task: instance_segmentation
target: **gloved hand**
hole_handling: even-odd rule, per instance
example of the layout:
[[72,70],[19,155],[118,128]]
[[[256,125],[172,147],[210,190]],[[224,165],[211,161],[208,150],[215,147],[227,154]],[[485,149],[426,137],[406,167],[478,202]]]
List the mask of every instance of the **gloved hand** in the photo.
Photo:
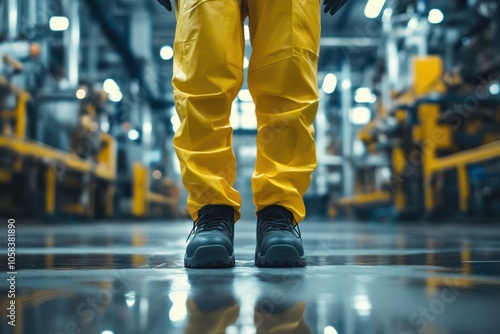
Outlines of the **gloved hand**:
[[172,11],[172,5],[170,0],[156,0],[170,12]]
[[328,13],[329,12],[332,16],[344,6],[347,1],[348,0],[324,0],[324,4],[325,8],[324,9],[324,13]]

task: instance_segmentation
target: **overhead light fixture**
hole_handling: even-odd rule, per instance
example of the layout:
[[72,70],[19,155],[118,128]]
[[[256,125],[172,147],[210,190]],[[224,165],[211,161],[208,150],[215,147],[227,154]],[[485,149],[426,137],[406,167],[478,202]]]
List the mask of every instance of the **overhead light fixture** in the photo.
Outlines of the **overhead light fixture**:
[[140,135],[138,131],[134,129],[130,129],[132,130],[129,130],[128,134],[128,138],[133,141],[137,140],[138,138],[139,140]]
[[114,103],[120,102],[123,98],[123,93],[122,95],[121,91],[115,91],[113,92],[108,94],[108,97],[111,102],[116,102]]
[[375,18],[379,16],[381,11],[385,4],[386,0],[369,0],[365,8],[364,14],[369,18]]
[[419,23],[419,19],[416,17],[414,17],[410,19],[408,23],[408,28],[413,30],[414,29],[418,27]]
[[69,20],[67,17],[61,16],[54,16],[50,18],[49,22],[49,26],[52,31],[64,31],[68,29],[69,27]]
[[120,91],[120,87],[117,84],[113,79],[108,78],[108,79],[105,80],[103,84],[103,90],[107,93],[109,94],[118,91]]
[[342,82],[342,89],[344,90],[348,90],[352,88],[352,81],[349,79],[344,79]]
[[144,133],[148,133],[148,134],[152,132],[152,123],[148,121],[149,122],[144,122],[143,127],[143,131]]
[[331,73],[330,73],[326,75],[323,81],[322,88],[323,91],[327,94],[332,94],[335,90],[337,86],[338,82],[338,80],[335,74]]
[[371,111],[368,107],[362,106],[358,106],[351,109],[350,116],[351,122],[355,125],[364,125],[369,123],[371,119]]
[[245,102],[252,102],[253,100],[249,90],[247,89],[243,89],[238,93],[238,97],[240,101]]
[[428,16],[428,21],[432,24],[437,24],[441,23],[444,19],[444,15],[442,11],[438,9],[431,9]]
[[248,68],[249,64],[249,59],[245,56],[243,60],[243,67],[244,69]]
[[491,93],[493,95],[498,95],[500,92],[500,85],[499,83],[495,83],[493,84],[489,87],[490,94]]
[[81,88],[76,91],[76,97],[81,100],[85,99],[85,98],[87,95],[87,93],[85,89]]
[[112,102],[119,102],[122,100],[123,96],[118,85],[113,79],[109,78],[104,81],[103,85],[103,89],[108,95],[109,100]]
[[377,99],[376,95],[372,93],[371,89],[366,87],[364,87],[356,90],[355,97],[355,101],[358,103],[375,103]]
[[173,58],[174,54],[173,48],[171,46],[167,45],[166,45],[162,47],[160,51],[160,55],[163,60],[169,60]]

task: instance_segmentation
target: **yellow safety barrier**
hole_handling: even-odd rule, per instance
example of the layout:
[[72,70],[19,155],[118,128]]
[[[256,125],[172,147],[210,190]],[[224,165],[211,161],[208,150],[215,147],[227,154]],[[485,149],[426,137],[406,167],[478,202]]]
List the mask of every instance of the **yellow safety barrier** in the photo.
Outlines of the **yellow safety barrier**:
[[[149,169],[145,166],[138,162],[133,164],[133,180],[132,185],[133,189],[132,194],[132,215],[136,217],[144,217],[150,215],[150,209],[149,211],[150,204],[155,204],[161,207],[167,206],[168,207],[173,208],[177,205],[178,199],[177,195],[169,196],[152,192],[149,189],[150,184],[149,175]],[[161,212],[161,209],[156,212]]]
[[114,165],[100,164],[87,160],[82,159],[74,154],[61,151],[40,143],[24,139],[12,138],[4,137],[0,136],[0,147],[14,152],[23,156],[28,156],[40,159],[48,164],[53,163],[57,163],[72,170],[79,172],[92,172],[96,177],[107,180],[115,180],[115,170]]
[[375,191],[377,192],[359,194],[352,197],[346,197],[341,199],[337,201],[337,204],[341,206],[357,206],[375,204],[386,203],[390,203],[392,197],[390,192],[386,191]]
[[[500,140],[477,148],[464,151],[441,158],[428,157],[424,165],[425,180],[426,185],[430,184],[432,176],[438,172],[453,169],[457,169],[458,175],[460,210],[466,212],[469,207],[470,185],[467,170],[467,166],[490,160],[497,158],[500,158]],[[426,209],[431,210],[434,208],[433,196],[431,187],[426,187],[426,197]]]

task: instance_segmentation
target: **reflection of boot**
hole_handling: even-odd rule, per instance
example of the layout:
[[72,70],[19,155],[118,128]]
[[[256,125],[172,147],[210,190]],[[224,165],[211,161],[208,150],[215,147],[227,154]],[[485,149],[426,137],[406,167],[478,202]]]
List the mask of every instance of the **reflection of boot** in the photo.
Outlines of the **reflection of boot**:
[[305,323],[304,317],[305,303],[301,302],[298,302],[294,304],[286,303],[275,305],[271,303],[259,302],[255,305],[254,322],[257,334],[307,334],[311,332]]
[[[190,299],[187,304],[188,314],[189,312],[188,323],[185,333],[188,334],[200,334],[204,333],[211,334],[224,334],[229,326],[233,324],[237,321],[239,314],[239,305],[233,300],[232,304],[218,309],[214,309],[210,311],[204,310],[199,306],[198,306],[194,300]],[[211,296],[216,298],[215,296]]]

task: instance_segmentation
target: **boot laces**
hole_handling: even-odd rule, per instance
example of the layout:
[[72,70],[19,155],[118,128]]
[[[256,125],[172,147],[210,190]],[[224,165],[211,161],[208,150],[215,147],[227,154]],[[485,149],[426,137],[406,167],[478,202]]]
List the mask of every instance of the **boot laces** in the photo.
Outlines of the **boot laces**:
[[282,231],[289,231],[298,238],[302,240],[301,235],[299,224],[298,225],[293,217],[291,220],[285,218],[281,218],[269,217],[265,215],[261,217],[261,221],[260,223],[262,227],[262,232],[268,232],[273,230]]
[[211,231],[218,230],[230,235],[229,226],[231,223],[230,219],[223,217],[215,217],[205,218],[205,215],[200,215],[197,220],[193,221],[193,227],[186,240],[186,242],[195,234],[200,232],[207,231]]

